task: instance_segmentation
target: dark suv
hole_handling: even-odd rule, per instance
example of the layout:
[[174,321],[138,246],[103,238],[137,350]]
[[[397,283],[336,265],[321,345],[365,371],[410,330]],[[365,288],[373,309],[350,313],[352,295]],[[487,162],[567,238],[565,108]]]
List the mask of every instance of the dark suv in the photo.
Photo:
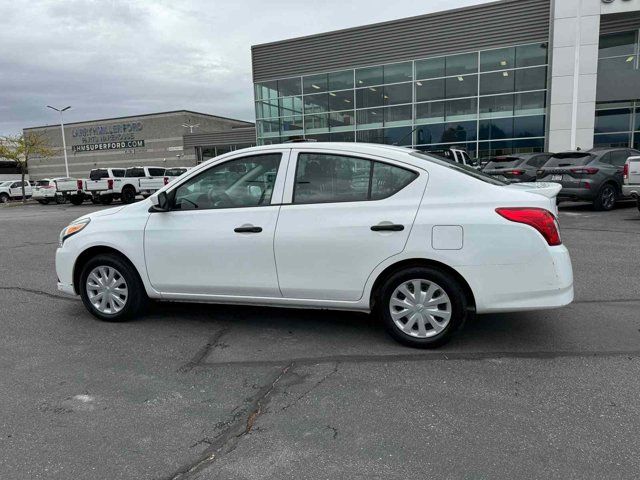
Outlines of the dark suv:
[[563,187],[558,196],[558,200],[572,200],[592,202],[596,210],[611,210],[614,206],[617,199],[621,196],[624,164],[629,156],[640,155],[638,151],[627,148],[598,147],[587,151],[571,151],[554,154],[549,160],[537,173],[537,181],[560,183]]
[[507,179],[510,183],[529,182],[536,181],[537,170],[541,168],[549,159],[554,154],[550,153],[527,153],[525,154],[515,154],[495,157],[483,167],[483,172],[501,179]]

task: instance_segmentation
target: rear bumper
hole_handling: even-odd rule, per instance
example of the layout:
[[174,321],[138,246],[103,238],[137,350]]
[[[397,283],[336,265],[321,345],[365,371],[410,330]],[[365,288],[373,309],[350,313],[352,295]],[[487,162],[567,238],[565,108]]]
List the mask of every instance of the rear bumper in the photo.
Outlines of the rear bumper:
[[592,201],[595,197],[595,192],[593,190],[584,188],[571,188],[563,187],[558,195],[558,199],[563,200],[577,200]]
[[640,197],[640,185],[623,185],[622,188],[622,195],[626,197],[631,197],[636,198]]
[[46,191],[37,191],[32,193],[32,198],[37,199],[51,199],[55,198],[56,194],[55,190],[50,192]]
[[477,313],[509,312],[516,311],[539,310],[557,308],[570,304],[574,298],[572,265],[568,250],[562,245],[549,248],[549,257],[529,264],[478,266],[459,268],[460,273],[468,280],[475,296]]

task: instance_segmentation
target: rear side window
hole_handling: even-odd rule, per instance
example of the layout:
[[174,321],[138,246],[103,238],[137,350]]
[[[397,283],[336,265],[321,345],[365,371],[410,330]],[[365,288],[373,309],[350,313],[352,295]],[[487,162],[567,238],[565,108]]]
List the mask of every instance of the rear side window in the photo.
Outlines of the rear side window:
[[112,173],[114,177],[120,178],[125,177],[125,169],[112,169]]
[[89,178],[92,180],[99,180],[103,178],[107,178],[109,175],[108,176],[108,171],[105,169],[95,169],[90,171]]
[[624,165],[630,153],[626,150],[618,150],[610,152],[610,162],[613,166],[617,166],[619,167]]
[[143,168],[137,167],[133,167],[128,169],[127,169],[124,176],[129,178],[133,178],[144,177],[146,176]]
[[148,170],[150,175],[153,176],[164,176],[165,172],[165,169],[161,168],[149,168]]
[[350,156],[321,153],[300,153],[298,159],[293,202],[297,204],[349,202],[384,199],[394,194],[406,186],[419,175],[414,172],[406,169],[383,163]]

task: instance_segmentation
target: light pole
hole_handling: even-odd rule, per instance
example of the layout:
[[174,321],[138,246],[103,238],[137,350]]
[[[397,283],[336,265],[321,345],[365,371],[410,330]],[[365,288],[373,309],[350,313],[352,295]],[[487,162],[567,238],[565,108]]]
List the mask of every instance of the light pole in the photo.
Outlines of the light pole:
[[66,177],[69,177],[68,159],[67,158],[66,144],[64,130],[63,116],[63,112],[71,108],[71,106],[69,106],[59,109],[49,105],[47,107],[60,113],[60,122],[63,145],[63,149],[65,162]]

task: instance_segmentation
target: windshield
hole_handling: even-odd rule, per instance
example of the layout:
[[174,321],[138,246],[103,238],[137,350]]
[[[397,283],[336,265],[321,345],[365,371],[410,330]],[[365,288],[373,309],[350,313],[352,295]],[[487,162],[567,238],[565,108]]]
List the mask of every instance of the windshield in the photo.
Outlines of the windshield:
[[582,166],[587,164],[595,158],[592,154],[584,152],[565,152],[563,153],[554,154],[544,166],[546,168],[558,167],[573,166]]
[[5,181],[0,183],[0,187],[4,187],[8,186],[12,183],[14,182],[12,181]]
[[416,150],[408,152],[413,156],[420,159],[429,161],[436,164],[443,166],[475,178],[481,181],[495,185],[501,186],[508,185],[509,183],[498,179],[482,172],[474,168],[450,161],[440,159]]
[[485,167],[486,170],[495,169],[503,169],[512,168],[517,166],[524,162],[524,158],[509,156],[503,157],[497,157],[491,160]]

